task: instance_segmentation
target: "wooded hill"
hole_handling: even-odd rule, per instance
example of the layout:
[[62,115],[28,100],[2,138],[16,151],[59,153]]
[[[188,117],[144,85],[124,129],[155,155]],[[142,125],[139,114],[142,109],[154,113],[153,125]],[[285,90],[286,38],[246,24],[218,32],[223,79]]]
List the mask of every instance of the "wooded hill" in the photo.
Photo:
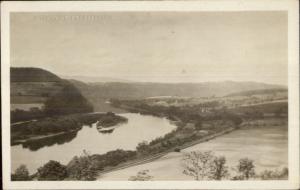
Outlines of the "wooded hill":
[[[92,112],[93,108],[87,100],[81,93],[73,84],[66,80],[60,78],[54,74],[45,70],[37,68],[10,68],[11,78],[11,104],[43,104],[42,112],[46,116],[65,114],[77,113]],[[15,110],[19,112],[11,115],[14,117],[20,117],[24,116],[25,112],[20,110]],[[37,109],[33,111],[38,112]]]

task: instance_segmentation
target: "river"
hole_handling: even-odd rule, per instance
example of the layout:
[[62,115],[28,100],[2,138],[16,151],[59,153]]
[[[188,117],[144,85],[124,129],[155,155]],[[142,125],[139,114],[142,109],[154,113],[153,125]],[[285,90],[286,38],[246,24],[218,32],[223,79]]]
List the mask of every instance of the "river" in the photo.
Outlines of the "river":
[[95,123],[91,126],[84,126],[80,131],[62,135],[61,136],[49,138],[20,145],[11,146],[12,170],[13,171],[22,164],[26,165],[30,173],[34,173],[38,167],[42,166],[50,160],[56,160],[63,164],[67,164],[74,156],[78,156],[82,154],[84,149],[91,154],[102,154],[116,149],[131,150],[135,150],[137,144],[143,141],[150,141],[158,137],[160,137],[170,132],[176,128],[176,126],[171,124],[168,119],[131,113],[118,114],[127,118],[128,118],[128,122],[118,126],[110,133],[100,133],[96,128]]
[[226,163],[230,170],[236,166],[241,158],[247,157],[254,160],[255,168],[256,172],[259,173],[266,169],[272,169],[270,170],[280,169],[288,166],[288,135],[287,124],[282,125],[258,127],[248,127],[236,130],[228,134],[218,137],[207,142],[201,143],[185,149],[180,152],[172,152],[154,161],[147,163],[111,172],[99,176],[98,180],[128,180],[130,176],[135,176],[140,171],[145,170],[149,170],[148,174],[154,177],[153,180],[194,180],[189,176],[183,174],[182,157],[187,153],[191,151],[212,151],[217,155],[226,157]]

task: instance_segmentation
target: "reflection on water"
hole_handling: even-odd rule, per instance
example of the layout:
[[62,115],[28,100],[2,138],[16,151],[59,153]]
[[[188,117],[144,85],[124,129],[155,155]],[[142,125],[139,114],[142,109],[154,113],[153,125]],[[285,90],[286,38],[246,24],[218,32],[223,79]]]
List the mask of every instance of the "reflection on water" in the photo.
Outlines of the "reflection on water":
[[77,135],[77,132],[79,131],[74,131],[72,132],[63,134],[51,137],[43,138],[44,139],[32,140],[28,141],[22,144],[23,149],[24,148],[27,148],[32,151],[36,151],[40,149],[41,148],[48,146],[51,146],[56,144],[61,145],[68,142],[72,141]]
[[170,124],[168,119],[131,113],[121,114],[120,115],[128,118],[128,123],[125,123],[117,127],[110,131],[100,132],[96,129],[96,124],[93,124],[92,127],[85,126],[78,132],[55,137],[42,140],[29,142],[23,145],[16,145],[11,147],[12,167],[12,171],[22,164],[26,165],[30,173],[36,172],[37,168],[43,165],[50,160],[56,160],[63,164],[67,164],[73,157],[81,155],[83,150],[86,150],[92,154],[103,154],[109,151],[118,149],[129,150],[134,150],[139,143],[143,141],[150,141],[158,137],[160,137],[172,131],[177,126]]

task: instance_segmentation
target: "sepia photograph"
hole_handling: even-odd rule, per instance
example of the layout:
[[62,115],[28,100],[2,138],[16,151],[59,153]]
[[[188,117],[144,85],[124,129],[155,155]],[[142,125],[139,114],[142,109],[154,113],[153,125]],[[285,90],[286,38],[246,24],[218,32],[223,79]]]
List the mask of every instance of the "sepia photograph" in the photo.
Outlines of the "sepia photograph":
[[209,1],[189,2],[87,2],[26,2],[6,2],[1,5],[1,48],[2,123],[3,175],[4,189],[113,188],[117,189],[156,188],[198,189],[203,188],[228,188],[235,189],[255,187],[260,188],[299,189],[299,101],[298,12],[298,1],[289,0],[280,2],[267,1],[222,1],[224,6]]

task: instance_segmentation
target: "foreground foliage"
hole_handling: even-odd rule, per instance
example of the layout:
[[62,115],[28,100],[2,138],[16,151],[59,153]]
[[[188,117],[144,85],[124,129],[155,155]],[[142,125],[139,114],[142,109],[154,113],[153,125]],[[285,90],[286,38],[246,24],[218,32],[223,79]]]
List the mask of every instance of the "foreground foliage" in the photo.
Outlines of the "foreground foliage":
[[89,181],[91,180],[95,180],[95,177],[97,174],[96,166],[93,165],[95,164],[90,156],[85,150],[82,155],[78,157],[76,156],[71,160],[67,166],[67,171],[69,180],[70,179],[81,180],[85,180]]
[[273,171],[271,170],[266,170],[260,173],[260,175],[259,175],[262,180],[273,180],[288,179],[288,169],[286,168],[281,169],[283,170],[277,170],[277,169]]
[[225,166],[226,160],[223,156],[219,157],[215,156],[211,151],[202,152],[198,151],[192,151],[184,156],[183,161],[184,169],[183,173],[190,176],[194,177],[195,180],[220,180],[223,178],[227,177],[228,173],[228,168],[229,167]]
[[239,164],[237,166],[237,171],[241,174],[236,178],[241,179],[245,179],[247,180],[252,177],[255,176],[255,172],[254,168],[255,168],[253,161],[254,162],[253,160],[247,158],[243,158],[239,160]]
[[26,166],[24,165],[20,165],[15,171],[15,173],[11,175],[11,176],[12,181],[26,181],[31,180],[31,177],[29,176],[29,172]]
[[[116,166],[127,161],[133,160],[137,158],[137,155],[135,151],[116,150],[100,155],[91,155],[87,152],[85,150],[81,156],[76,156],[65,166],[56,161],[50,161],[43,166],[39,168],[36,174],[30,176],[28,171],[25,165],[21,165],[11,176],[13,181],[26,181],[35,179],[44,181],[63,180],[76,180],[87,181],[96,180],[100,172],[110,167]],[[226,158],[223,156],[217,156],[211,151],[207,151],[203,152],[199,151],[193,151],[186,154],[182,160],[183,166],[184,168],[183,173],[192,177],[196,180],[248,180],[253,179],[258,180],[284,180],[288,179],[288,168],[282,168],[282,170],[266,170],[258,174],[255,174],[255,166],[254,161],[248,158],[241,158],[235,168],[229,168],[226,164]],[[131,176],[128,180],[133,181],[147,181],[152,180],[156,177],[149,174],[151,170],[143,170],[138,172],[135,176]]]
[[67,173],[66,166],[63,165],[56,161],[51,160],[43,166],[39,168],[37,174],[37,178],[38,180],[49,181],[57,181],[65,179],[67,177]]
[[220,180],[224,179],[231,180],[247,180],[251,179],[272,180],[281,180],[288,179],[288,170],[286,167],[281,170],[265,170],[259,174],[256,174],[254,161],[248,158],[241,158],[235,168],[231,168],[230,171],[227,165],[226,167],[226,158],[223,156],[218,156],[220,157],[215,156],[213,152],[209,151],[202,152],[200,151],[193,151],[186,154],[182,160],[184,169],[183,173],[187,175],[191,176],[196,180]]

